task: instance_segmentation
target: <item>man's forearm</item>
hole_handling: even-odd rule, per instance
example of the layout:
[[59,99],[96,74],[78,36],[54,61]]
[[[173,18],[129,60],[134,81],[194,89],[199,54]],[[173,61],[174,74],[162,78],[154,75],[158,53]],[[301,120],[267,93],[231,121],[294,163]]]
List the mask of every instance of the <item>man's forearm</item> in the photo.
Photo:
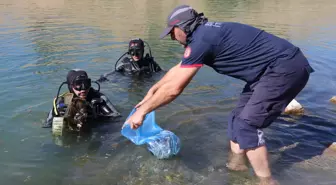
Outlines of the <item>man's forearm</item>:
[[141,105],[137,111],[141,111],[142,114],[147,114],[152,111],[162,106],[171,102],[178,96],[182,93],[183,89],[188,85],[193,77],[197,72],[200,68],[180,68],[178,64],[170,70],[171,71],[150,90],[155,90],[151,92],[150,92],[143,102],[142,101]]
[[173,87],[170,83],[166,83],[166,84],[161,85],[156,91],[152,97],[141,106],[138,110],[139,111],[141,111],[145,114],[147,114],[152,111],[164,105],[169,103],[175,99],[182,91],[182,89],[177,89]]
[[178,67],[179,64],[175,66],[168,71],[162,79],[155,84],[153,86],[149,91],[152,91],[153,93],[164,84],[172,78],[174,71],[175,68]]

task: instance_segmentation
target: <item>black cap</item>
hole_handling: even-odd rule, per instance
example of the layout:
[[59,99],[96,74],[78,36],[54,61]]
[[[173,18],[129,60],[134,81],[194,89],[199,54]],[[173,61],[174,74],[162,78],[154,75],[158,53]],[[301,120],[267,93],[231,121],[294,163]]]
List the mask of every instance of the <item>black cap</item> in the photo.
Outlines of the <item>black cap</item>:
[[79,69],[73,69],[69,71],[67,75],[67,81],[68,87],[70,92],[72,92],[72,90],[71,85],[76,78],[80,76],[82,76],[88,78],[88,77],[87,73],[83,70]]
[[185,5],[181,5],[177,7],[169,14],[169,15],[167,18],[167,26],[160,36],[161,40],[163,38],[171,32],[174,26],[178,26],[188,21],[195,19],[198,15],[198,14],[191,6]]
[[140,49],[144,49],[144,42],[139,38],[135,38],[137,39],[132,39],[129,43],[129,49],[134,48]]

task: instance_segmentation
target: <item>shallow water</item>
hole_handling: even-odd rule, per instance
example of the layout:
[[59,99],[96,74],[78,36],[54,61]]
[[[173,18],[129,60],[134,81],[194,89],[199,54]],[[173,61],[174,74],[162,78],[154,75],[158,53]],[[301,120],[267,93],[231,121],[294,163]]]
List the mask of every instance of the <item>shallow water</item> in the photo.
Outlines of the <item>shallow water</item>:
[[123,118],[115,122],[107,122],[94,129],[92,133],[78,138],[74,136],[58,141],[51,137],[50,129],[41,129],[41,124],[46,117],[59,85],[64,80],[68,70],[75,68],[81,68],[87,70],[92,79],[97,79],[100,75],[113,69],[115,62],[126,50],[128,41],[132,38],[141,37],[149,43],[155,58],[166,71],[179,61],[184,50],[178,44],[169,40],[159,40],[158,37],[165,24],[164,20],[173,7],[182,3],[188,3],[204,14],[211,20],[222,21],[236,21],[253,25],[290,40],[304,51],[316,72],[312,74],[306,87],[296,99],[304,105],[306,111],[304,116],[298,117],[281,116],[266,132],[266,138],[271,154],[272,169],[277,179],[283,184],[336,184],[336,157],[320,156],[328,143],[336,141],[335,116],[336,105],[330,104],[329,100],[336,92],[335,74],[336,65],[332,62],[336,57],[336,26],[334,22],[336,4],[335,0],[298,0],[294,1],[286,0],[201,0],[197,1],[117,0],[0,0],[0,81],[2,101],[0,108],[0,184],[121,184],[249,184],[253,179],[253,172],[237,173],[227,171],[224,166],[227,159],[228,145],[226,135],[226,120],[244,84],[239,81],[215,73],[206,67],[201,70],[177,100],[157,111],[157,122],[163,127],[176,133],[180,138],[183,145],[179,156],[170,160],[157,160],[143,147],[135,146],[120,135],[120,127],[134,105],[141,100],[147,91],[163,74],[159,74],[150,79],[134,79],[116,75],[115,80],[102,84],[102,90],[122,113]]

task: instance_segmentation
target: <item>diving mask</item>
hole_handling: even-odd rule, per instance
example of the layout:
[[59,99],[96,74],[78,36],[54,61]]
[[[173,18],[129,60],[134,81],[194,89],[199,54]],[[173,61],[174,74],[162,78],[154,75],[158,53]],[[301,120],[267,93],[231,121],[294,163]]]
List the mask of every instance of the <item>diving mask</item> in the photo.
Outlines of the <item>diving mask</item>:
[[138,48],[132,48],[130,49],[129,50],[129,54],[132,56],[136,56],[140,57],[142,54],[143,52],[144,51]]
[[74,81],[72,82],[72,86],[76,91],[87,90],[91,87],[91,79],[86,76],[81,75],[81,76],[76,77]]

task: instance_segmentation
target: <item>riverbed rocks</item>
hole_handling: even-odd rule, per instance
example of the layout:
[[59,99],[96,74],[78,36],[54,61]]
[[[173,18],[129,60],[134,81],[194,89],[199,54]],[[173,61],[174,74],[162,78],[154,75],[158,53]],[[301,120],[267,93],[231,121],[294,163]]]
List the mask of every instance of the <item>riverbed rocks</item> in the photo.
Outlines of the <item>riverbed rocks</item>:
[[329,147],[324,150],[323,154],[326,156],[331,156],[335,157],[336,160],[336,142],[333,142],[333,143],[329,145]]
[[297,100],[293,99],[287,106],[284,112],[284,114],[302,115],[304,113],[304,109],[303,107]]
[[336,168],[336,142],[333,142],[333,143],[326,147],[323,152],[319,155],[314,156],[311,158],[307,159],[293,165],[295,166],[306,169],[313,170],[321,170],[329,172],[336,172],[335,170]]
[[336,104],[336,96],[333,96],[330,100],[330,102]]

